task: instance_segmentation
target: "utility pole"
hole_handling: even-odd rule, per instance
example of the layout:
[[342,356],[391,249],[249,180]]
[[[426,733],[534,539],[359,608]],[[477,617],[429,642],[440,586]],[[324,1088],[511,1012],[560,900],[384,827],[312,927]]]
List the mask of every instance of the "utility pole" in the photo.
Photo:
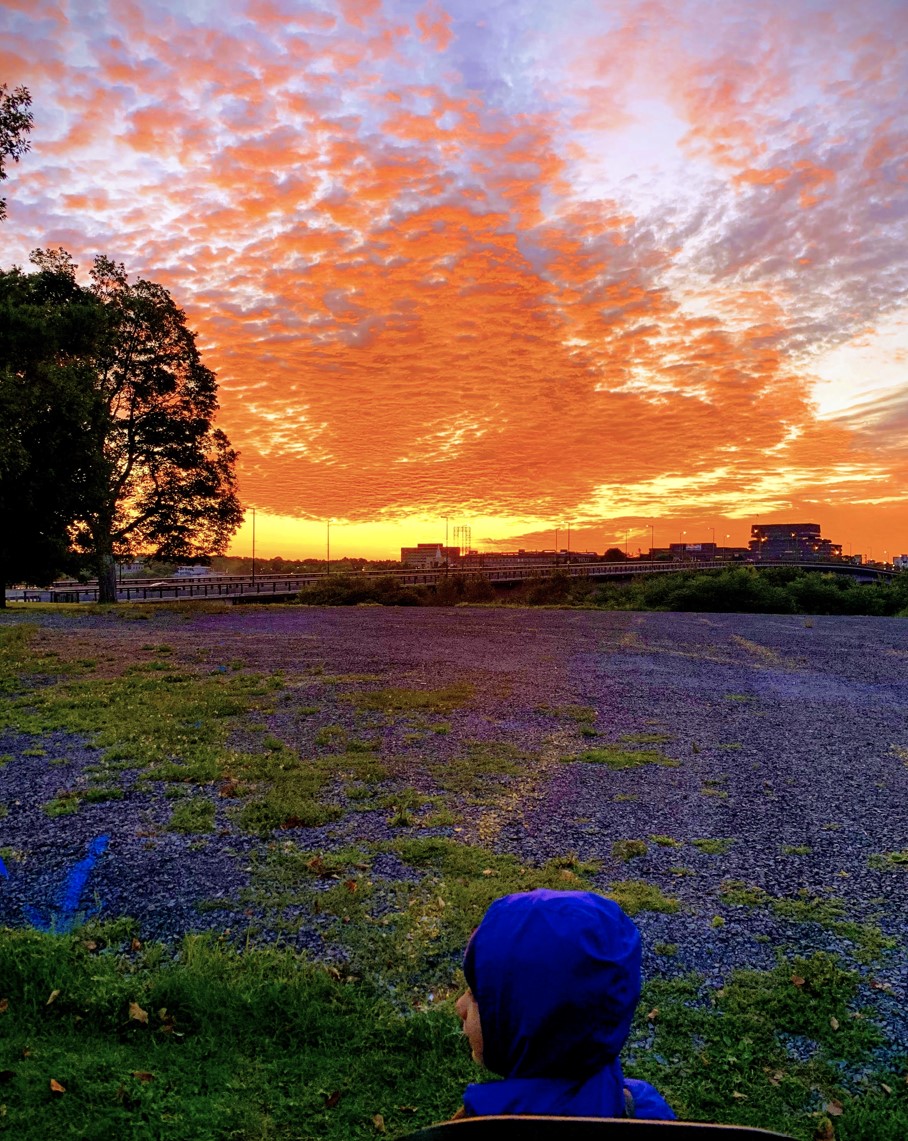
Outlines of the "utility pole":
[[256,510],[253,506],[252,511],[252,583],[255,584],[256,578]]
[[330,529],[331,523],[329,519],[326,523],[327,530],[326,545],[326,575],[330,575]]
[[558,551],[559,533],[559,529],[557,526],[555,529],[555,550],[554,561],[556,566],[558,563]]

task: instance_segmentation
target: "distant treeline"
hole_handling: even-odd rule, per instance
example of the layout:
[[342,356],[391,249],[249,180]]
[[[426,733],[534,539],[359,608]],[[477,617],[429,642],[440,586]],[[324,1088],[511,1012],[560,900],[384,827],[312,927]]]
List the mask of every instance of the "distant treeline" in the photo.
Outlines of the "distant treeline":
[[908,572],[886,582],[860,584],[847,575],[809,571],[796,567],[760,569],[748,565],[714,570],[690,571],[636,577],[630,580],[601,582],[558,573],[509,588],[496,588],[488,579],[454,573],[435,586],[402,586],[394,576],[369,578],[353,575],[335,575],[299,593],[300,602],[312,605],[353,605],[362,604],[428,606],[475,604],[578,607],[623,610],[894,616],[908,617]]

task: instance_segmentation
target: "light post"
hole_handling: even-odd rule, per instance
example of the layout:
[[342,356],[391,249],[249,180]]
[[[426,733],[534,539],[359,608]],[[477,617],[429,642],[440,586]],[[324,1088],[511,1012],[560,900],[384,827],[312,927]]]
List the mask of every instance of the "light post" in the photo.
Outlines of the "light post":
[[568,564],[570,561],[570,545],[571,547],[570,539],[571,523],[572,522],[568,521],[567,526],[567,558]]
[[445,519],[445,576],[447,576],[449,567],[448,538],[448,530],[449,518],[446,514]]
[[686,534],[686,530],[680,530],[679,533],[679,548],[684,547],[683,551],[679,549],[679,555],[682,559],[686,559],[686,545],[683,541],[683,538]]
[[624,553],[626,559],[628,556],[628,542],[629,530],[625,528],[625,536]]
[[326,524],[326,576],[330,574],[330,531],[331,521],[327,519]]
[[559,538],[559,527],[555,527],[555,546],[554,559],[554,563],[556,566],[558,562]]
[[651,537],[651,542],[650,557],[652,560],[655,556],[654,555],[655,546],[654,541],[654,525],[651,521],[650,525]]
[[253,506],[252,511],[252,583],[254,586],[256,579],[256,510]]

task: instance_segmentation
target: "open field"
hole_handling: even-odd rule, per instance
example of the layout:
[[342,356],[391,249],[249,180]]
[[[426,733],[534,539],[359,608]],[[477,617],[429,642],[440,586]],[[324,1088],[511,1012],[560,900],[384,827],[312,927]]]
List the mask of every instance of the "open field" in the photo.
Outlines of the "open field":
[[[782,1127],[799,1138],[882,1139],[908,1135],[908,949],[908,625],[904,619],[489,609],[122,607],[111,612],[63,607],[0,615],[0,844],[0,924],[19,930],[0,937],[0,1113],[24,1132],[26,1110],[39,1136],[92,1121],[139,1136],[332,1137],[390,1135],[452,1113],[472,1071],[450,1009],[463,944],[491,898],[535,886],[591,887],[617,898],[642,928],[648,989],[625,1059],[628,1073],[654,1081],[682,1116]],[[98,836],[109,839],[75,901],[60,898],[71,870]],[[316,1027],[299,1013],[316,1006],[347,1022]],[[54,938],[23,933],[33,924],[73,932]],[[207,931],[212,939],[181,944],[184,934]],[[240,1054],[215,1057],[225,1037]],[[300,954],[330,970],[300,968]],[[128,1016],[133,1001],[150,1021]],[[48,1093],[51,1076],[68,1092]]]

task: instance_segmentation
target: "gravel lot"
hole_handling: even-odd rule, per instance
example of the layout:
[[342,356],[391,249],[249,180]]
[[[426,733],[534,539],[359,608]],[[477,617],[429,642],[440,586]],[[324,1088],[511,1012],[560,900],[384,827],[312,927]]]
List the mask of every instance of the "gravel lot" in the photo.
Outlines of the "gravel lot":
[[[144,621],[125,621],[122,615],[11,612],[0,619],[4,626],[26,620],[38,623],[40,642],[70,656],[101,649],[130,658],[152,643],[168,643],[172,661],[285,675],[287,687],[269,720],[270,732],[310,756],[317,730],[329,724],[363,732],[362,718],[321,675],[379,674],[380,684],[432,689],[465,680],[477,688],[475,701],[443,717],[450,731],[413,741],[405,719],[373,721],[385,755],[454,758],[469,741],[509,741],[535,756],[493,807],[464,803],[460,836],[536,862],[570,851],[603,862],[598,882],[645,878],[684,903],[677,914],[641,913],[649,973],[697,969],[719,980],[732,966],[772,966],[777,948],[849,950],[847,938],[816,923],[792,923],[767,908],[728,908],[718,892],[724,880],[743,880],[776,896],[838,897],[848,919],[875,923],[902,941],[908,916],[908,866],[879,867],[872,857],[908,849],[908,624],[898,619],[745,615],[642,614],[532,609],[272,608],[213,613],[157,611]],[[122,773],[123,800],[82,805],[76,814],[50,819],[42,807],[62,788],[77,786],[99,754],[88,740],[56,732],[41,739],[10,732],[0,735],[0,787],[0,849],[15,852],[0,883],[0,924],[21,925],[24,907],[50,910],[66,875],[95,835],[108,834],[111,844],[92,875],[83,905],[100,908],[102,916],[134,915],[145,937],[173,939],[185,931],[224,927],[224,914],[197,911],[196,901],[235,897],[247,881],[250,853],[265,842],[238,831],[212,788],[219,831],[201,839],[162,830],[174,804]],[[602,765],[561,762],[597,744],[644,733],[666,735],[657,748],[680,764],[614,771]],[[391,836],[385,812],[349,813],[335,825],[281,833],[307,848],[328,848]],[[903,943],[878,974],[880,1010],[894,1037],[905,1041],[908,956]],[[615,839],[673,837],[681,846],[650,844],[647,854],[624,865],[611,856]],[[734,840],[725,854],[707,854],[690,843],[707,837]],[[596,709],[595,738],[584,737],[575,707]],[[671,958],[653,952],[659,941],[679,945]],[[308,944],[318,953],[330,954],[313,932]]]

